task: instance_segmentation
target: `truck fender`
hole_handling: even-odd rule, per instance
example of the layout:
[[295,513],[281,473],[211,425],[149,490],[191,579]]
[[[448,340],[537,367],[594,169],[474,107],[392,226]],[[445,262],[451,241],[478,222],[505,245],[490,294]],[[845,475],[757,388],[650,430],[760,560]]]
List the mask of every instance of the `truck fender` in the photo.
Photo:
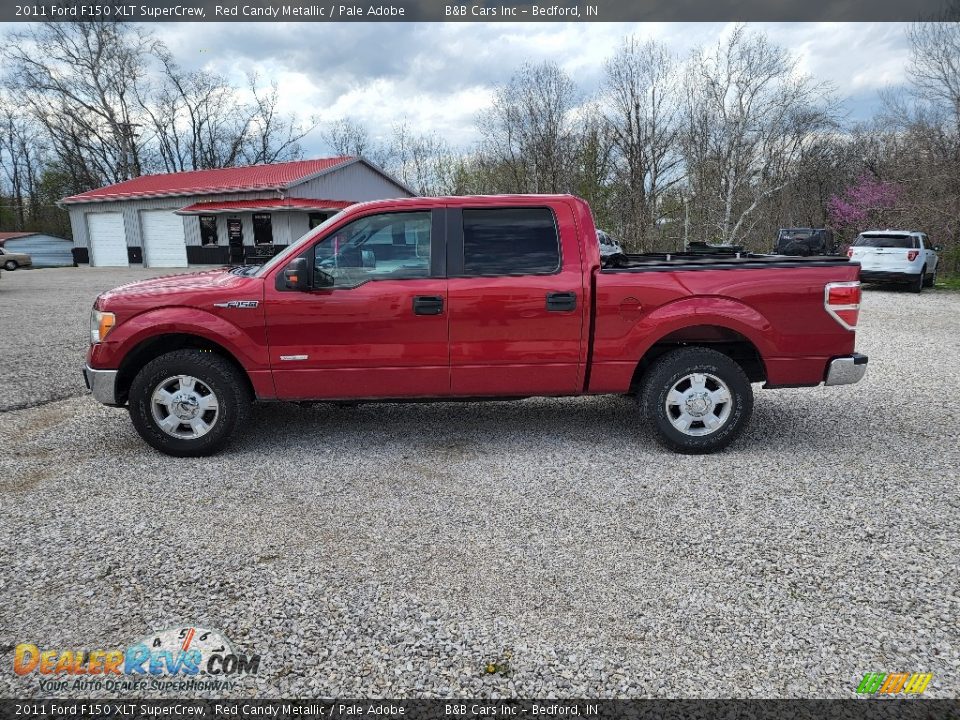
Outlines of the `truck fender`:
[[144,312],[118,325],[115,332],[123,332],[120,338],[107,337],[115,344],[114,356],[121,359],[144,341],[166,334],[193,335],[201,337],[224,348],[248,371],[261,369],[269,371],[269,358],[265,340],[259,343],[251,342],[251,336],[238,326],[219,316],[202,309],[186,307],[168,307]]
[[658,307],[635,324],[624,341],[625,357],[634,358],[639,362],[651,347],[676,331],[701,326],[712,326],[734,331],[750,341],[764,359],[774,353],[780,339],[779,334],[767,318],[745,303],[728,298],[713,296],[700,296],[693,298],[683,298]]

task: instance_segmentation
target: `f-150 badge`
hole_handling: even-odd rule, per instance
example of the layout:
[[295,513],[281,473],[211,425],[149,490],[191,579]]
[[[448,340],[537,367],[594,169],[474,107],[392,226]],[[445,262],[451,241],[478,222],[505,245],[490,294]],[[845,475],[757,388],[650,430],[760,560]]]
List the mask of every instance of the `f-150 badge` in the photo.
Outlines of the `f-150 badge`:
[[220,303],[214,303],[214,307],[227,308],[248,309],[257,308],[259,303],[257,300],[231,300],[231,301]]

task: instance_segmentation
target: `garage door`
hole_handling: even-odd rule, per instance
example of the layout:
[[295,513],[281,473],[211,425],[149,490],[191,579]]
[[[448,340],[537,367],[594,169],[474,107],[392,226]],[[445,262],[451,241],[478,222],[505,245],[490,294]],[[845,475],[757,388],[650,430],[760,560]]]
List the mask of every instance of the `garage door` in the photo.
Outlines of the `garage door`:
[[122,216],[120,213],[91,213],[86,215],[92,266],[110,266],[123,267],[128,266],[128,255]]
[[144,250],[144,265],[151,267],[187,267],[187,262],[183,219],[169,210],[141,211],[141,221]]

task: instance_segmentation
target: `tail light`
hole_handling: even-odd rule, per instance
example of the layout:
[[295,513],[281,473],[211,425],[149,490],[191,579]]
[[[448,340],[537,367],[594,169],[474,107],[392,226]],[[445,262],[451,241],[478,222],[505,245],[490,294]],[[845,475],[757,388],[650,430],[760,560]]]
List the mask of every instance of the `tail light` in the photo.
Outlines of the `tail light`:
[[858,320],[861,298],[861,284],[857,281],[851,282],[841,282],[829,283],[825,286],[824,305],[827,312],[843,327],[848,330],[855,330]]
[[852,258],[854,254],[854,250],[851,246],[849,249],[848,247],[846,254],[848,258]]
[[907,260],[910,262],[914,261],[918,256],[920,251],[916,250],[910,250],[907,254]]

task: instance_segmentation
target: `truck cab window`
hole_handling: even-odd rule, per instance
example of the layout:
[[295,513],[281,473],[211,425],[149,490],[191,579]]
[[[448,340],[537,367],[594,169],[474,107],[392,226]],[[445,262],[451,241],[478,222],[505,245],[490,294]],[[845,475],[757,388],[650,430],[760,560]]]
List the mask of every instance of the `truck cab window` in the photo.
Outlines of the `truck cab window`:
[[327,237],[315,246],[314,269],[334,278],[333,287],[355,287],[369,280],[427,278],[430,272],[431,234],[431,212],[392,213],[368,216],[349,224]]
[[463,209],[464,275],[472,276],[550,274],[557,272],[560,267],[560,254],[558,233],[552,210],[545,208],[496,208],[492,209]]

